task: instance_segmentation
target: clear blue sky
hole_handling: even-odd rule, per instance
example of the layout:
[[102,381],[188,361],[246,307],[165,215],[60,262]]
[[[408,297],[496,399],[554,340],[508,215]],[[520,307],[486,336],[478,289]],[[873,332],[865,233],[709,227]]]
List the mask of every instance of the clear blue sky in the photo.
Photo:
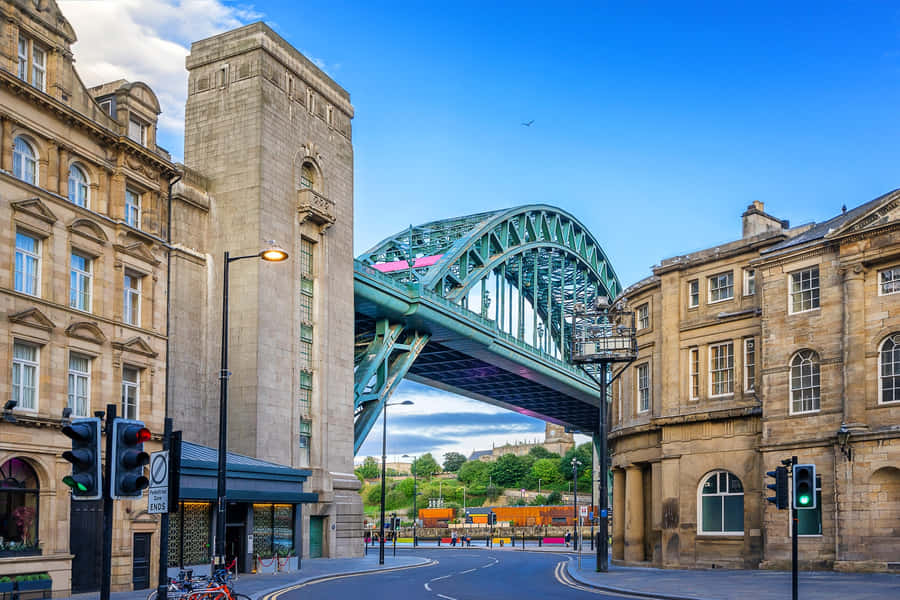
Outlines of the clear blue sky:
[[[256,1],[253,6],[280,34],[315,61],[350,92],[354,106],[356,254],[408,224],[520,204],[551,203],[572,212],[594,232],[626,286],[650,274],[649,267],[664,258],[739,238],[741,213],[752,200],[764,200],[768,211],[795,224],[825,219],[899,186],[900,4],[889,2],[474,2],[332,2]],[[163,140],[179,156],[180,139]],[[403,393],[420,394],[424,391],[408,385]]]
[[[541,202],[558,205],[577,215],[599,238],[625,286],[649,274],[649,266],[664,258],[740,237],[739,215],[752,200],[762,200],[771,212],[794,223],[825,219],[896,187],[900,165],[898,81],[900,71],[900,5],[889,2],[794,3],[528,2],[330,2],[298,10],[296,2],[255,2],[254,7],[289,41],[324,64],[327,71],[350,92],[356,111],[354,134],[356,165],[356,253],[408,224],[499,207]],[[534,118],[532,128],[519,125]]]

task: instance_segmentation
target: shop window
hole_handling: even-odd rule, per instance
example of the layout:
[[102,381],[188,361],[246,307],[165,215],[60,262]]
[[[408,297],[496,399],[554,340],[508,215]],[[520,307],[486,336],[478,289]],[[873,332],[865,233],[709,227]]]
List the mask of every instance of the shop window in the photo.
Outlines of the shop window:
[[743,502],[743,489],[741,481],[731,473],[724,471],[716,471],[706,477],[700,489],[700,497],[698,522],[701,534],[738,534],[743,533],[743,515],[744,511]]
[[29,554],[40,554],[38,533],[39,515],[39,482],[35,470],[22,458],[12,458],[0,465],[0,552],[14,555],[18,553]]
[[[198,565],[209,564],[211,558],[210,549],[211,521],[211,504],[204,502],[181,502],[178,511],[170,515],[168,566],[175,567],[181,564],[188,565]],[[182,533],[182,520],[184,529]],[[180,546],[183,539],[184,545]]]
[[253,504],[253,543],[254,553],[264,557],[271,556],[275,553],[285,553],[293,549],[294,529],[294,506],[290,504]]

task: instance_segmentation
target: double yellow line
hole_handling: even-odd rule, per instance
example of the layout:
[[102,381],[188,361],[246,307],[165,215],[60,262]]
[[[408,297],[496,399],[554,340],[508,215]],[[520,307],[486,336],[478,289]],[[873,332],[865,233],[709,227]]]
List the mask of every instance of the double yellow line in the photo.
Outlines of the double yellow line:
[[307,586],[347,578],[369,575],[375,575],[389,572],[433,566],[439,563],[435,559],[419,565],[414,565],[377,570],[328,576],[308,581],[281,589],[270,593],[263,596],[261,600],[277,600],[280,596]]

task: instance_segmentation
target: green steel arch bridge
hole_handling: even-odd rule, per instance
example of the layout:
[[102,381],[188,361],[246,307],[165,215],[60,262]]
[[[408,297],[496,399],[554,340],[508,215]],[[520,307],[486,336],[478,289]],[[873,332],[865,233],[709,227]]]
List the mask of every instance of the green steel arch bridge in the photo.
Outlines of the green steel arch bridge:
[[354,388],[355,452],[360,447],[389,397],[404,378],[585,432],[597,431],[600,389],[593,378],[569,360],[575,307],[580,303],[589,306],[599,297],[616,298],[623,288],[596,239],[573,215],[549,205],[530,205],[426,223],[396,233],[356,258],[354,268],[355,320]]

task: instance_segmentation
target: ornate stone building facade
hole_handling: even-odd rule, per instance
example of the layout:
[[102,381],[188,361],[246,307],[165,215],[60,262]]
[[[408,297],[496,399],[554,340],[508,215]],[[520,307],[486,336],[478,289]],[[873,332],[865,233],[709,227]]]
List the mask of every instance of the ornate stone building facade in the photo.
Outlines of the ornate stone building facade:
[[893,283],[900,259],[898,193],[893,192],[825,222],[790,228],[755,201],[743,215],[743,237],[735,242],[663,261],[650,276],[624,292],[637,314],[640,358],[613,384],[611,441],[613,474],[613,558],[624,562],[685,567],[785,568],[790,562],[789,514],[766,502],[765,473],[792,456],[816,464],[821,483],[817,510],[800,511],[800,560],[807,568],[886,569],[900,548],[900,397],[894,393],[894,346],[900,327],[900,285]]
[[[0,575],[47,572],[52,576],[54,595],[68,595],[74,577],[95,577],[99,552],[99,502],[71,502],[68,488],[60,482],[71,468],[60,456],[70,443],[60,430],[70,409],[71,417],[90,416],[114,402],[120,415],[144,420],[154,432],[161,432],[165,410],[166,208],[168,183],[176,171],[167,152],[156,145],[157,98],[146,84],[118,81],[87,90],[73,68],[74,31],[53,1],[13,0],[0,3],[0,223],[0,265],[0,299],[3,315],[0,325],[0,388],[3,409],[0,418]],[[132,546],[156,535],[158,518],[146,514],[146,501],[116,502],[113,550],[113,589],[131,589]]]

